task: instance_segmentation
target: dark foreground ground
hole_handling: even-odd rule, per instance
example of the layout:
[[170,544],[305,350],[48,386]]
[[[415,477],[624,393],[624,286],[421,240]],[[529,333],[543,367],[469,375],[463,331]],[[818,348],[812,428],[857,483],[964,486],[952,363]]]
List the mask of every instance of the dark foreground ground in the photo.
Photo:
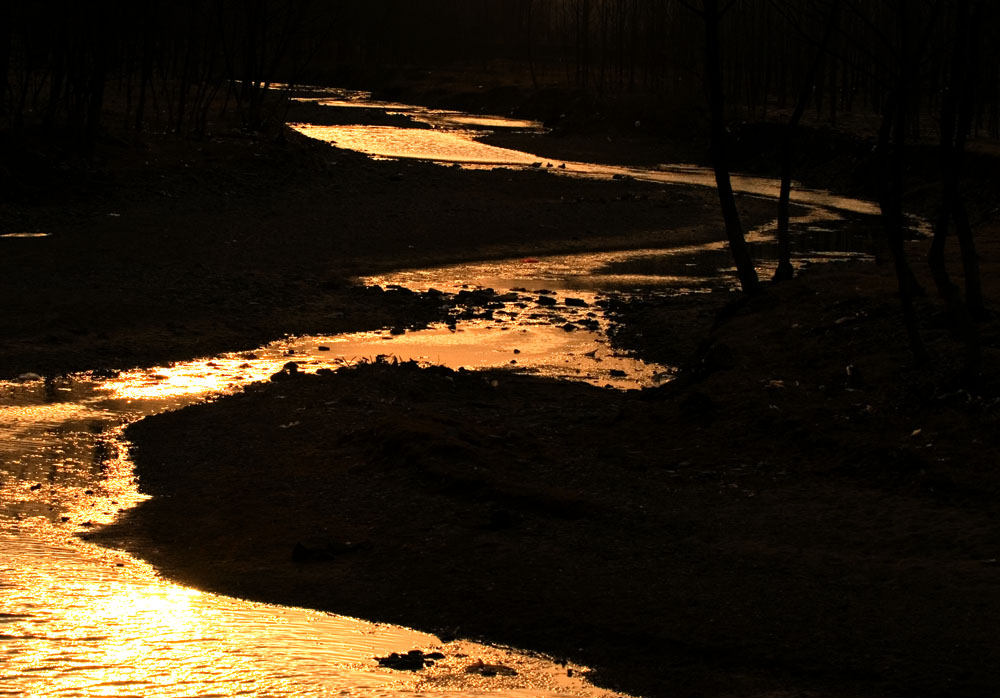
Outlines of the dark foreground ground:
[[[930,295],[918,305],[932,364],[914,368],[899,325],[891,268],[841,264],[815,270],[748,303],[725,306],[726,298],[619,304],[617,342],[647,356],[689,366],[678,381],[654,392],[622,393],[507,374],[490,376],[376,363],[337,373],[270,382],[222,400],[145,420],[130,429],[140,486],[155,497],[96,537],[139,554],[183,582],[240,596],[301,605],[545,651],[593,666],[599,683],[650,696],[991,696],[1000,692],[1000,527],[997,522],[998,325],[992,317],[983,326],[984,372],[974,386],[957,383],[961,353]],[[462,172],[428,166],[379,163],[296,141],[283,145],[222,136],[195,146],[150,137],[143,150],[107,144],[97,165],[50,171],[17,183],[2,212],[3,232],[52,232],[50,239],[4,239],[1,365],[6,375],[148,364],[226,349],[248,348],[286,332],[332,332],[428,319],[439,305],[351,288],[351,275],[395,267],[486,256],[683,243],[720,236],[712,192],[642,186],[628,181],[577,182],[540,173]],[[990,306],[996,306],[996,225],[984,219],[979,234]],[[759,221],[771,205],[747,200],[745,214]]]
[[[741,309],[715,331],[708,371],[655,392],[623,393],[504,374],[490,376],[376,363],[329,375],[270,382],[223,401],[146,420],[130,429],[142,488],[155,496],[99,539],[136,551],[185,583],[241,596],[308,606],[545,651],[596,667],[598,683],[649,696],[988,696],[997,691],[1000,661],[995,629],[1000,621],[997,504],[998,409],[995,341],[988,350],[990,377],[977,396],[907,370],[890,285],[873,269],[841,269],[807,276]],[[645,308],[659,331],[668,333],[675,308]],[[934,349],[946,352],[952,343],[937,332]]]

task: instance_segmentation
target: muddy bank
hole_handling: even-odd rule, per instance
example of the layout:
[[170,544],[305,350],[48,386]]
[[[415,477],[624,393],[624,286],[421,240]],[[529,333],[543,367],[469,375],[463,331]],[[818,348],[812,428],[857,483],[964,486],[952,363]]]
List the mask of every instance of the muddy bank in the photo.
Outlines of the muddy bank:
[[[29,371],[46,374],[85,369],[150,364],[226,350],[248,349],[287,333],[326,332],[366,329],[410,320],[416,310],[412,305],[372,304],[349,287],[356,274],[463,260],[649,246],[664,247],[723,236],[713,192],[616,180],[581,181],[534,171],[463,171],[422,163],[378,162],[288,133],[284,143],[227,132],[199,142],[148,133],[140,144],[109,140],[90,163],[55,162],[42,152],[21,153],[26,176],[6,190],[0,212],[0,233],[48,234],[41,238],[0,238],[0,290],[6,302],[0,318],[0,373],[10,376]],[[772,204],[745,197],[742,203],[748,226],[770,217]]]
[[975,394],[955,386],[961,353],[947,329],[929,321],[922,328],[936,362],[928,372],[912,369],[897,317],[891,272],[871,265],[830,265],[748,302],[693,314],[670,305],[617,309],[642,331],[632,345],[651,353],[694,318],[712,318],[695,359],[680,380],[654,391],[623,393],[500,373],[483,375],[378,363],[331,375],[272,381],[227,399],[146,420],[130,429],[141,487],[155,496],[99,538],[135,551],[186,583],[241,596],[310,606],[452,634],[481,637],[571,658],[596,668],[599,682],[643,695],[983,696],[996,692],[998,671],[997,516],[1000,396],[995,320],[985,327],[986,372]]
[[[679,381],[655,392],[625,394],[504,374],[485,376],[375,364],[335,375],[276,381],[223,400],[144,421],[130,431],[142,489],[157,496],[98,537],[150,559],[171,576],[214,590],[504,642],[565,656],[596,667],[601,682],[645,695],[983,696],[997,693],[997,434],[996,320],[984,325],[985,377],[972,393],[955,383],[961,354],[929,295],[919,309],[934,360],[929,370],[913,370],[904,344],[889,268],[848,266],[820,270],[746,304],[620,302],[615,342],[650,357],[689,364]],[[335,332],[430,318],[436,310],[418,296],[352,289],[354,274],[463,259],[688,243],[722,237],[714,193],[622,181],[580,182],[536,172],[464,172],[427,165],[377,162],[292,138],[284,144],[227,134],[200,144],[150,136],[140,148],[105,142],[101,158],[82,167],[43,169],[11,189],[2,211],[4,232],[52,232],[49,238],[10,239],[0,283],[6,299],[0,364],[6,375],[152,363],[254,345],[287,332]],[[996,280],[996,227],[980,232],[985,279]],[[773,204],[744,198],[748,226],[770,215]]]

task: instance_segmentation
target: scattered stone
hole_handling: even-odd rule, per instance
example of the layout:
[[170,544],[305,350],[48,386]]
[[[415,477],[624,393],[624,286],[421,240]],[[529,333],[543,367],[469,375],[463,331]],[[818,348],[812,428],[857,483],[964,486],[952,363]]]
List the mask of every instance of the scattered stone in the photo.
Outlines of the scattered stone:
[[411,650],[405,654],[393,653],[385,657],[375,657],[380,666],[400,671],[417,671],[423,669],[425,665],[433,665],[436,660],[442,659],[445,657],[441,652],[424,653],[420,650]]
[[573,332],[577,330],[577,326],[572,323],[568,322],[562,325],[562,329],[566,332]]
[[548,296],[540,296],[537,298],[537,302],[539,305],[550,306],[554,306],[556,303],[556,299]]
[[568,306],[579,307],[588,307],[588,303],[582,299],[578,298],[569,297],[564,299],[564,303]]
[[406,328],[401,326],[395,326],[390,329],[390,334],[395,336],[402,335],[406,333]]
[[301,377],[303,374],[299,370],[299,365],[295,362],[287,362],[280,371],[270,376],[270,381],[282,381]]
[[504,665],[496,664],[487,664],[479,660],[466,667],[465,673],[477,674],[485,677],[504,676],[517,676],[517,671]]
[[36,483],[32,485],[28,488],[32,491],[36,491],[42,488],[42,484],[40,483]]
[[320,344],[317,348],[318,351],[323,352],[328,352],[331,350],[329,346],[321,345]]

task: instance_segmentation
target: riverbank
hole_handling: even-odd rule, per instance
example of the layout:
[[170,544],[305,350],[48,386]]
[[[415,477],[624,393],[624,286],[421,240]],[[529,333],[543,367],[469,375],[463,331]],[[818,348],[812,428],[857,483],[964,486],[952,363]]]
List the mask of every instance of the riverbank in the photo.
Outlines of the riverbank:
[[[714,194],[706,189],[660,186],[625,180],[576,180],[539,171],[465,171],[423,163],[375,161],[287,132],[283,143],[229,131],[198,142],[160,134],[147,134],[139,144],[116,140],[103,141],[96,157],[87,162],[66,161],[37,150],[19,155],[25,176],[11,181],[0,207],[0,235],[29,234],[49,237],[0,238],[0,289],[6,304],[0,319],[0,374],[11,378],[27,371],[45,375],[98,368],[115,369],[251,348],[286,334],[333,333],[393,325],[412,325],[439,316],[440,301],[393,304],[352,287],[356,275],[468,260],[643,247],[665,247],[719,239],[722,225]],[[740,201],[748,226],[770,217],[772,204],[744,196]]]
[[331,374],[274,381],[222,400],[145,420],[129,429],[141,487],[154,496],[97,539],[135,551],[184,583],[240,596],[312,607],[538,650],[595,667],[598,683],[646,696],[984,696],[997,690],[997,517],[998,349],[992,321],[985,327],[985,373],[977,393],[953,385],[962,352],[945,329],[927,323],[922,329],[936,362],[927,372],[913,368],[898,321],[892,275],[888,269],[854,264],[819,268],[722,314],[708,304],[695,313],[671,303],[619,309],[653,348],[680,328],[690,331],[707,318],[701,361],[683,378],[656,390],[626,393],[502,373],[481,374],[380,363]]
[[[523,646],[595,666],[599,682],[648,696],[981,696],[996,693],[997,554],[996,319],[983,325],[985,377],[971,393],[955,384],[961,353],[928,296],[918,309],[934,362],[929,370],[912,369],[898,317],[891,269],[869,264],[822,268],[723,313],[724,300],[616,303],[619,345],[690,369],[679,381],[653,392],[621,393],[503,374],[483,376],[378,364],[330,375],[275,381],[219,401],[146,420],[130,429],[140,483],[154,498],[96,537],[151,560],[167,574],[199,587]],[[348,281],[358,274],[465,259],[678,244],[722,238],[714,192],[617,180],[579,182],[540,172],[467,172],[426,165],[377,162],[292,138],[283,144],[230,134],[196,144],[151,135],[141,149],[106,143],[97,162],[25,179],[3,208],[3,232],[53,233],[49,238],[4,238],[5,343],[0,356],[6,375],[150,364],[228,349],[248,349],[287,332],[336,332],[432,319],[440,308],[417,296],[357,290]],[[988,223],[979,230],[989,306],[996,306],[996,227]],[[743,198],[748,221],[767,219],[774,204]]]

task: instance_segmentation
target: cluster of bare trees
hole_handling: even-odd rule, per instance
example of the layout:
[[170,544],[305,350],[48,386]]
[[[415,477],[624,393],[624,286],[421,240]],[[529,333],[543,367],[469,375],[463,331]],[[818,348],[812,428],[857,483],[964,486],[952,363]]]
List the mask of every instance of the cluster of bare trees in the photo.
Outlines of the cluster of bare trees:
[[99,130],[106,102],[116,99],[128,125],[138,130],[149,126],[181,133],[204,133],[213,107],[232,108],[247,127],[256,127],[266,118],[264,88],[281,74],[289,75],[306,62],[318,30],[308,2],[283,2],[276,0],[178,0],[174,2],[129,3],[106,0],[55,8],[39,3],[4,3],[0,15],[0,124],[14,132],[36,126],[65,129],[80,144],[91,142]]
[[[959,185],[965,140],[971,133],[1000,138],[1000,7],[988,0],[440,0],[431,4],[390,1],[354,8],[355,20],[377,17],[378,35],[388,42],[372,44],[366,58],[374,63],[488,62],[498,60],[526,66],[535,84],[560,84],[609,99],[636,93],[669,105],[707,105],[718,188],[729,240],[743,289],[751,294],[761,288],[743,234],[729,182],[728,120],[765,118],[786,123],[782,145],[782,190],[779,202],[779,280],[791,277],[788,238],[788,203],[797,126],[808,115],[834,125],[848,118],[877,134],[875,171],[886,241],[897,271],[903,315],[915,357],[925,355],[913,311],[913,298],[922,292],[905,254],[903,204],[908,146],[916,140],[941,139],[941,205],[930,262],[936,285],[971,348],[969,366],[975,368],[976,320],[984,314],[975,249]],[[944,239],[953,227],[959,239],[965,288],[961,289],[949,279],[944,262]]]
[[[790,28],[808,37],[810,24],[824,27],[821,40],[813,34],[814,59],[804,62],[795,107],[786,125],[779,210],[779,241],[781,252],[776,280],[787,278],[791,272],[788,256],[787,200],[790,183],[790,150],[796,127],[809,100],[819,101],[816,84],[825,71],[831,84],[838,64],[863,77],[871,92],[873,111],[879,115],[876,164],[883,227],[896,272],[903,319],[914,356],[919,362],[927,359],[912,304],[915,297],[924,293],[905,254],[903,202],[908,142],[921,134],[920,119],[929,117],[939,125],[941,161],[941,202],[928,261],[938,290],[967,346],[965,371],[970,380],[980,369],[978,322],[984,314],[980,275],[973,237],[960,186],[963,154],[967,137],[985,113],[995,120],[996,105],[995,83],[998,57],[994,45],[998,17],[994,4],[979,0],[929,0],[925,2],[832,0],[812,3],[809,12],[820,12],[821,23],[802,14],[804,2],[772,0],[767,5],[787,18]],[[705,41],[704,79],[710,106],[713,159],[730,245],[744,291],[755,294],[760,286],[746,247],[729,188],[723,97],[728,82],[720,63],[726,15],[750,4],[733,0],[721,7],[718,0],[703,0],[699,3],[680,1],[703,21]],[[945,240],[953,224],[959,241],[965,289],[963,294],[949,276],[944,258]],[[861,50],[863,60],[848,60],[843,57]],[[834,92],[831,101],[839,102],[842,96]]]
[[[322,2],[331,31],[327,55],[331,63],[353,63],[376,73],[381,66],[450,64],[482,67],[499,62],[528,70],[539,84],[557,84],[611,97],[634,92],[678,104],[701,99],[704,37],[699,0],[434,0],[418,3],[396,0],[362,2]],[[794,108],[804,80],[810,83],[810,111],[835,124],[844,114],[879,112],[890,95],[896,52],[893,24],[899,7],[907,7],[916,28],[921,18],[935,18],[925,36],[917,37],[922,73],[914,88],[915,111],[909,129],[930,128],[950,78],[945,66],[950,49],[949,16],[955,13],[955,0],[756,0],[720,0],[719,34],[724,48],[719,58],[728,105],[751,119]],[[987,24],[978,29],[992,34],[981,44],[981,68],[975,76],[977,95],[971,128],[1000,138],[1000,48],[990,38],[1000,30]],[[812,71],[816,50],[829,24],[832,4],[842,5],[834,36],[818,69]],[[995,14],[985,2],[981,12]]]
[[[992,0],[427,0],[181,0],[147,3],[100,0],[53,9],[37,3],[0,3],[0,128],[15,133],[34,126],[65,129],[80,143],[91,143],[99,131],[105,105],[115,99],[129,129],[155,128],[181,133],[204,134],[216,109],[235,113],[246,127],[257,128],[268,118],[269,85],[334,74],[347,63],[362,67],[354,75],[374,75],[388,66],[522,67],[536,85],[560,85],[611,100],[630,94],[686,109],[705,109],[711,125],[713,155],[727,232],[745,291],[760,288],[728,183],[728,120],[765,118],[784,122],[782,192],[779,204],[779,280],[791,276],[787,239],[788,202],[796,127],[807,115],[834,124],[847,118],[869,124],[877,135],[879,195],[886,236],[898,272],[900,295],[914,353],[923,354],[912,310],[912,297],[922,292],[904,255],[902,202],[907,147],[915,138],[941,140],[941,207],[930,261],[936,286],[974,348],[976,320],[984,314],[974,244],[959,184],[966,138],[972,133],[1000,138],[1000,9]],[[944,265],[945,236],[956,230],[964,266],[964,290],[951,281]]]

